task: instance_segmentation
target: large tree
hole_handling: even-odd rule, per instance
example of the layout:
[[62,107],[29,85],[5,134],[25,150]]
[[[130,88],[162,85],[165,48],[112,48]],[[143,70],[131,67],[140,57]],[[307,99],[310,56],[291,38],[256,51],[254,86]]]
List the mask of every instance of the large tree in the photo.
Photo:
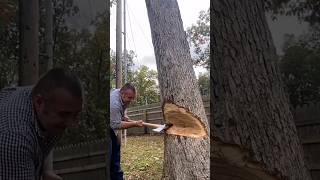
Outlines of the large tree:
[[[163,105],[164,117],[166,121],[172,123],[173,127],[168,130],[164,140],[165,145],[164,154],[164,172],[163,179],[175,179],[179,180],[192,179],[209,179],[209,142],[208,135],[209,129],[204,107],[193,68],[193,64],[190,53],[186,34],[184,30],[178,5],[177,0],[146,0],[146,4],[151,30],[152,39],[155,53],[158,72],[158,76],[161,98]],[[183,133],[183,136],[171,134],[178,132]]]
[[20,24],[20,44],[19,49],[20,47],[19,62],[19,85],[27,85],[34,84],[38,80],[39,62],[39,47],[38,43],[39,25],[39,0],[19,0],[19,8],[20,16],[19,20]]
[[264,8],[264,1],[238,0],[213,0],[211,4],[211,11],[213,19],[211,29],[212,34],[211,43],[212,60],[211,73],[211,92],[212,97],[211,106],[212,121],[211,126],[211,166],[214,178],[219,180],[230,179],[300,179],[309,180],[310,176],[305,164],[302,149],[292,115],[289,109],[288,101],[281,83],[277,62],[276,52],[266,19]]

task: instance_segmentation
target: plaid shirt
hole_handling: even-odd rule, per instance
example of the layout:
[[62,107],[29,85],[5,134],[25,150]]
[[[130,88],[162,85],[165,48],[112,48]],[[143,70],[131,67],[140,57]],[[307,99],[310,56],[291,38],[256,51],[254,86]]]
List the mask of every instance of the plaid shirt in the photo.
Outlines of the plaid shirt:
[[116,90],[112,90],[110,94],[110,126],[113,130],[117,130],[121,128],[121,122],[124,117],[126,108],[127,108],[125,104],[122,101],[120,94],[120,89],[114,89]]
[[0,91],[0,180],[39,180],[42,172],[42,166],[45,158],[58,140],[58,137],[44,137],[38,123],[34,110],[31,95],[32,87],[16,87],[14,88],[5,88]]

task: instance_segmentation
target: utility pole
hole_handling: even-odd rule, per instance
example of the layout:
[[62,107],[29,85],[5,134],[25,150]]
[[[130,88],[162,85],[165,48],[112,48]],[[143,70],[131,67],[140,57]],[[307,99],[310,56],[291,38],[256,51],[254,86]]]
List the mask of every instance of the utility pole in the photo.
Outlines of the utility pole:
[[[121,4],[121,0],[117,0],[116,19],[116,89],[121,88],[122,84],[122,65],[121,61],[122,45],[122,19]],[[122,138],[122,134],[121,130],[118,130],[116,133],[117,136],[120,141],[119,143],[121,144]]]
[[[45,13],[45,56],[44,66],[40,67],[39,73],[44,74],[48,71],[53,68],[53,5],[51,0],[46,0],[44,1]],[[45,161],[44,166],[46,170],[52,170],[53,172],[53,150],[51,150]]]
[[39,46],[38,42],[39,28],[39,0],[19,0],[19,18],[20,16],[19,23],[20,38],[19,57],[19,83],[18,81],[19,86],[31,85],[36,83],[38,79],[39,73]]
[[127,76],[128,70],[127,53],[126,44],[126,0],[123,0],[123,22],[124,20],[123,24],[124,32],[123,30],[124,42],[124,60],[123,58],[124,66],[124,81],[126,82],[128,81],[127,77],[128,78]]
[[[125,83],[128,81],[127,76],[127,70],[128,72],[127,65],[128,63],[127,62],[126,53],[127,55],[126,44],[126,0],[123,0],[123,18],[124,24],[123,28],[124,28],[123,34],[124,38],[124,56],[123,60],[124,64],[124,79]],[[127,141],[127,131],[126,129],[122,132],[124,132],[124,144],[126,147]]]
[[122,65],[121,61],[122,45],[122,19],[121,4],[121,0],[117,0],[117,4],[116,19],[116,88],[121,88],[122,84]]
[[44,1],[45,5],[45,45],[46,53],[45,70],[42,72],[44,73],[52,69],[53,65],[53,8],[52,1],[50,0],[46,0]]

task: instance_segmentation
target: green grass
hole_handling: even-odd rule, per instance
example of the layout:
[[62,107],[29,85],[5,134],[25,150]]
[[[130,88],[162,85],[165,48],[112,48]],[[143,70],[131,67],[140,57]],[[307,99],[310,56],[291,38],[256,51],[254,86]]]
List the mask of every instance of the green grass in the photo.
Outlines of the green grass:
[[163,136],[128,136],[127,141],[127,145],[122,144],[122,148],[121,165],[123,170],[125,174],[125,178],[128,180],[157,180],[161,179],[163,167]]

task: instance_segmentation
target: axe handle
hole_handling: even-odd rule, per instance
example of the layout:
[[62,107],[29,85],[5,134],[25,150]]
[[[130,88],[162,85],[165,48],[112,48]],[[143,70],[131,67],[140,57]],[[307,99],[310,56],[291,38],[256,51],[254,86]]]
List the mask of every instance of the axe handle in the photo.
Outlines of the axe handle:
[[[143,122],[143,125],[149,127],[153,128],[157,128],[161,126],[160,124],[147,123]],[[130,119],[127,121],[132,122],[136,122],[134,120],[130,120]]]
[[161,127],[161,125],[159,124],[147,123],[143,122],[143,125],[148,127],[155,128]]

